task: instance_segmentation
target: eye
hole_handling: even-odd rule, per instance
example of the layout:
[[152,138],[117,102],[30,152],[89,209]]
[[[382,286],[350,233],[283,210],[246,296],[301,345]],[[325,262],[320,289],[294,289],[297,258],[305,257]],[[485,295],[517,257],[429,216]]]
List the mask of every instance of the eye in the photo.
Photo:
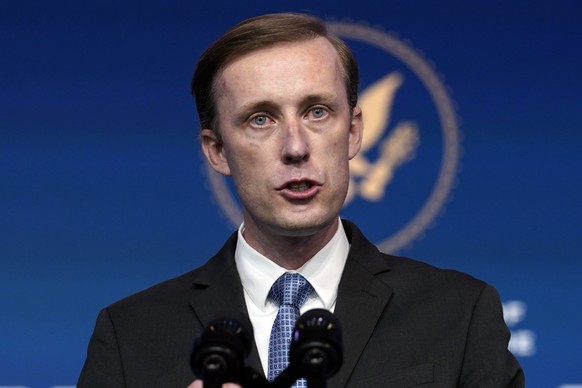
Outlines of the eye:
[[326,109],[319,107],[311,109],[311,113],[312,117],[316,119],[320,119],[326,116],[328,112],[327,111]]
[[258,115],[256,116],[251,118],[251,124],[258,126],[264,126],[268,124],[268,117],[265,115]]

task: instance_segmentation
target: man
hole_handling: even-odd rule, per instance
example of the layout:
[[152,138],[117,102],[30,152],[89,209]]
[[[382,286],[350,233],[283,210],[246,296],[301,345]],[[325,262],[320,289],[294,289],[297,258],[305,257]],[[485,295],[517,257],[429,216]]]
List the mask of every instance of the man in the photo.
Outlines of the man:
[[328,33],[319,19],[297,14],[276,14],[253,18],[235,26],[210,47],[200,58],[192,84],[201,123],[202,150],[213,169],[232,178],[243,205],[244,223],[219,252],[202,267],[113,304],[100,313],[78,387],[168,387],[203,386],[195,378],[189,364],[193,341],[213,319],[222,316],[236,317],[254,329],[254,345],[246,363],[272,378],[271,335],[277,325],[279,306],[272,289],[285,272],[298,273],[309,289],[299,312],[321,307],[333,311],[343,325],[344,361],[338,373],[329,380],[330,387],[405,387],[418,385],[440,387],[524,387],[523,372],[507,348],[509,333],[504,323],[498,295],[490,285],[458,272],[441,270],[413,260],[381,254],[351,222],[338,218],[348,187],[348,163],[359,151],[363,129],[361,109],[357,105],[358,68],[345,43]]

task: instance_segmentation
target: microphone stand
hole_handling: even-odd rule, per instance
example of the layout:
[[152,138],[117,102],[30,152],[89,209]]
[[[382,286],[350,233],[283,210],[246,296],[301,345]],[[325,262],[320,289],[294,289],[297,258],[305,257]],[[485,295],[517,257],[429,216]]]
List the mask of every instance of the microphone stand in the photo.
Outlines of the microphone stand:
[[310,349],[303,357],[303,362],[308,388],[327,388],[328,362],[327,354],[319,348]]
[[278,388],[288,388],[292,386],[298,378],[305,378],[307,381],[308,388],[327,388],[327,381],[329,361],[328,354],[322,349],[318,347],[314,347],[307,350],[303,355],[300,366],[296,364],[292,363],[275,378],[268,386]]

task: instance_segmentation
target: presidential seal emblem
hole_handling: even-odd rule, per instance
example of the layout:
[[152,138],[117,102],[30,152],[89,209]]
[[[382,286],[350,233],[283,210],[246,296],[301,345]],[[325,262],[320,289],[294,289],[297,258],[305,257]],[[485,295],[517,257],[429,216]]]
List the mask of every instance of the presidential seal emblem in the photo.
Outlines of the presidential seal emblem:
[[[364,136],[361,151],[350,163],[350,187],[341,216],[357,221],[383,252],[394,253],[409,245],[425,231],[442,211],[456,180],[460,154],[460,136],[457,117],[447,89],[431,65],[408,44],[391,34],[358,23],[327,21],[327,26],[335,34],[346,41],[354,51],[360,67],[362,85],[358,104],[362,107],[364,120]],[[213,170],[207,163],[205,169],[213,195],[229,223],[236,228],[242,221],[242,209],[231,182]]]

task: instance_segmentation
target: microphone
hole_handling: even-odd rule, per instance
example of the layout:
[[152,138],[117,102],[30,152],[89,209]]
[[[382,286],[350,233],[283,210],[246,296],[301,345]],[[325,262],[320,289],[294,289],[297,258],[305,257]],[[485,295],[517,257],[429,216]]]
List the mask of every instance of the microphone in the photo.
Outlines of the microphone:
[[340,324],[338,319],[328,310],[320,309],[312,309],[299,317],[292,334],[289,357],[290,364],[271,384],[276,387],[289,387],[299,378],[306,378],[309,388],[327,388],[326,380],[338,371],[343,361],[343,344]]
[[246,331],[241,324],[234,320],[224,318],[213,321],[202,334],[196,340],[194,344],[194,349],[191,358],[191,366],[196,376],[204,381],[204,388],[220,388],[225,382],[239,382],[244,379],[245,369],[245,358],[249,354],[251,347],[251,340]]
[[204,388],[220,388],[224,383],[233,382],[246,386],[257,388],[280,387],[290,387],[298,378],[306,378],[309,388],[327,388],[326,380],[338,371],[343,361],[343,344],[340,324],[336,317],[328,310],[320,309],[312,309],[298,318],[292,334],[289,356],[289,366],[277,376],[272,383],[268,383],[264,377],[251,368],[245,367],[245,358],[249,355],[252,344],[252,339],[242,325],[235,320],[223,318],[213,321],[195,341],[191,360],[191,366],[196,376],[203,380]]

